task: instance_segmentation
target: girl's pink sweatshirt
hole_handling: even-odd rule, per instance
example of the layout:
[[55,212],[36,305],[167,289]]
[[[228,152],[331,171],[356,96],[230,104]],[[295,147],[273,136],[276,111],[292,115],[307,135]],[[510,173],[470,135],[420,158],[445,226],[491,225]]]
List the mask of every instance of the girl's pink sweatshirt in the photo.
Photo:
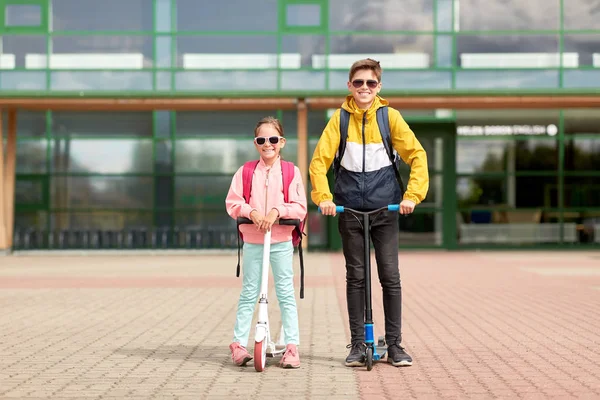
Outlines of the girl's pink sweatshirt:
[[[238,169],[233,178],[226,200],[227,213],[234,219],[241,217],[250,218],[251,210],[256,210],[260,215],[264,216],[275,207],[279,211],[279,219],[304,219],[307,213],[307,203],[306,194],[298,166],[294,168],[294,177],[289,187],[288,203],[284,203],[282,171],[279,157],[272,166],[268,167],[261,158],[258,163],[252,177],[252,187],[249,204],[245,202],[243,195],[243,187],[242,174],[243,166]],[[258,230],[255,225],[241,224],[240,230],[246,243],[259,244],[264,244],[264,234]],[[273,224],[270,243],[278,243],[292,240],[293,226]]]

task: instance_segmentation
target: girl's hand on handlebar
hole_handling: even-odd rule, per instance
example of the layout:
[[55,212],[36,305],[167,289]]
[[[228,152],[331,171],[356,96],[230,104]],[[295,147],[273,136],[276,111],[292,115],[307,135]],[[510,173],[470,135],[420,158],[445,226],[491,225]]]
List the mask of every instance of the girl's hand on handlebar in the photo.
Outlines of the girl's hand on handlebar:
[[250,213],[249,217],[257,228],[258,231],[264,218],[264,217],[259,214],[258,211],[254,210]]
[[336,215],[336,204],[332,201],[323,201],[319,204],[319,208],[320,208],[323,215],[327,215],[334,216]]
[[267,215],[267,216],[263,218],[258,228],[264,233],[271,230],[272,227],[279,215],[279,213],[276,209],[272,209]]
[[400,203],[399,212],[401,214],[410,214],[413,212],[416,205],[413,201],[408,200],[404,200]]

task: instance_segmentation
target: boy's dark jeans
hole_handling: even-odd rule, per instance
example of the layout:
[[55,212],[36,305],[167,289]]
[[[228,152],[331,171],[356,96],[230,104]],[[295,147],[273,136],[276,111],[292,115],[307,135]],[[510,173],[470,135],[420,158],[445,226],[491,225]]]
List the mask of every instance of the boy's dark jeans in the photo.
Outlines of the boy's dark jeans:
[[[383,301],[385,320],[385,337],[387,345],[401,342],[401,284],[398,263],[398,243],[399,229],[397,213],[384,211],[370,216],[371,238],[375,252],[378,276],[383,292]],[[347,301],[352,344],[364,342],[365,297],[364,292],[365,277],[364,256],[363,215],[354,215],[349,211],[339,214],[338,228],[342,239],[343,251],[346,262],[346,283]],[[377,287],[372,284],[373,291]]]

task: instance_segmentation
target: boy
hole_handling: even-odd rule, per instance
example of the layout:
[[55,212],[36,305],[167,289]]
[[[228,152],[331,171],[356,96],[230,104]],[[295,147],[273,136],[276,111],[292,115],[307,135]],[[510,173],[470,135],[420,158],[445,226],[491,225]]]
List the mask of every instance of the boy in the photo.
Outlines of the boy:
[[[410,214],[425,197],[429,186],[427,159],[425,151],[398,111],[388,106],[390,134],[393,148],[411,169],[410,178],[401,202],[401,190],[394,169],[382,140],[376,116],[377,109],[390,104],[378,95],[381,88],[381,68],[379,62],[371,59],[355,61],[350,70],[348,88],[351,93],[341,107],[350,113],[346,146],[335,177],[334,196],[330,193],[326,174],[332,163],[340,145],[340,109],[336,110],[325,128],[314,152],[309,169],[313,189],[311,195],[312,201],[320,207],[324,215],[334,216],[336,204],[360,210],[374,209],[400,203],[400,214]],[[379,279],[382,287],[385,319],[385,337],[388,347],[387,360],[394,366],[412,366],[412,359],[401,345],[401,287],[398,263],[398,242],[399,232],[398,215],[387,211],[371,217],[371,235],[377,262]],[[364,323],[364,240],[362,223],[350,213],[341,213],[338,227],[341,237],[346,266],[346,290],[351,338],[350,352],[345,361],[346,366],[365,366]]]

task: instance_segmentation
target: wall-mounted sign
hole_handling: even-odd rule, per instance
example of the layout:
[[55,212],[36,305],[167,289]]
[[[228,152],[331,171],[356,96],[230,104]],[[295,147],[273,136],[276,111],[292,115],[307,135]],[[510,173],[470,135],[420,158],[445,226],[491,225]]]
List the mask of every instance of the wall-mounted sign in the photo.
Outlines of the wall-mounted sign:
[[551,124],[549,125],[505,125],[461,126],[457,126],[457,134],[460,136],[511,136],[516,135],[533,136],[542,135],[555,136],[558,132],[557,125]]

